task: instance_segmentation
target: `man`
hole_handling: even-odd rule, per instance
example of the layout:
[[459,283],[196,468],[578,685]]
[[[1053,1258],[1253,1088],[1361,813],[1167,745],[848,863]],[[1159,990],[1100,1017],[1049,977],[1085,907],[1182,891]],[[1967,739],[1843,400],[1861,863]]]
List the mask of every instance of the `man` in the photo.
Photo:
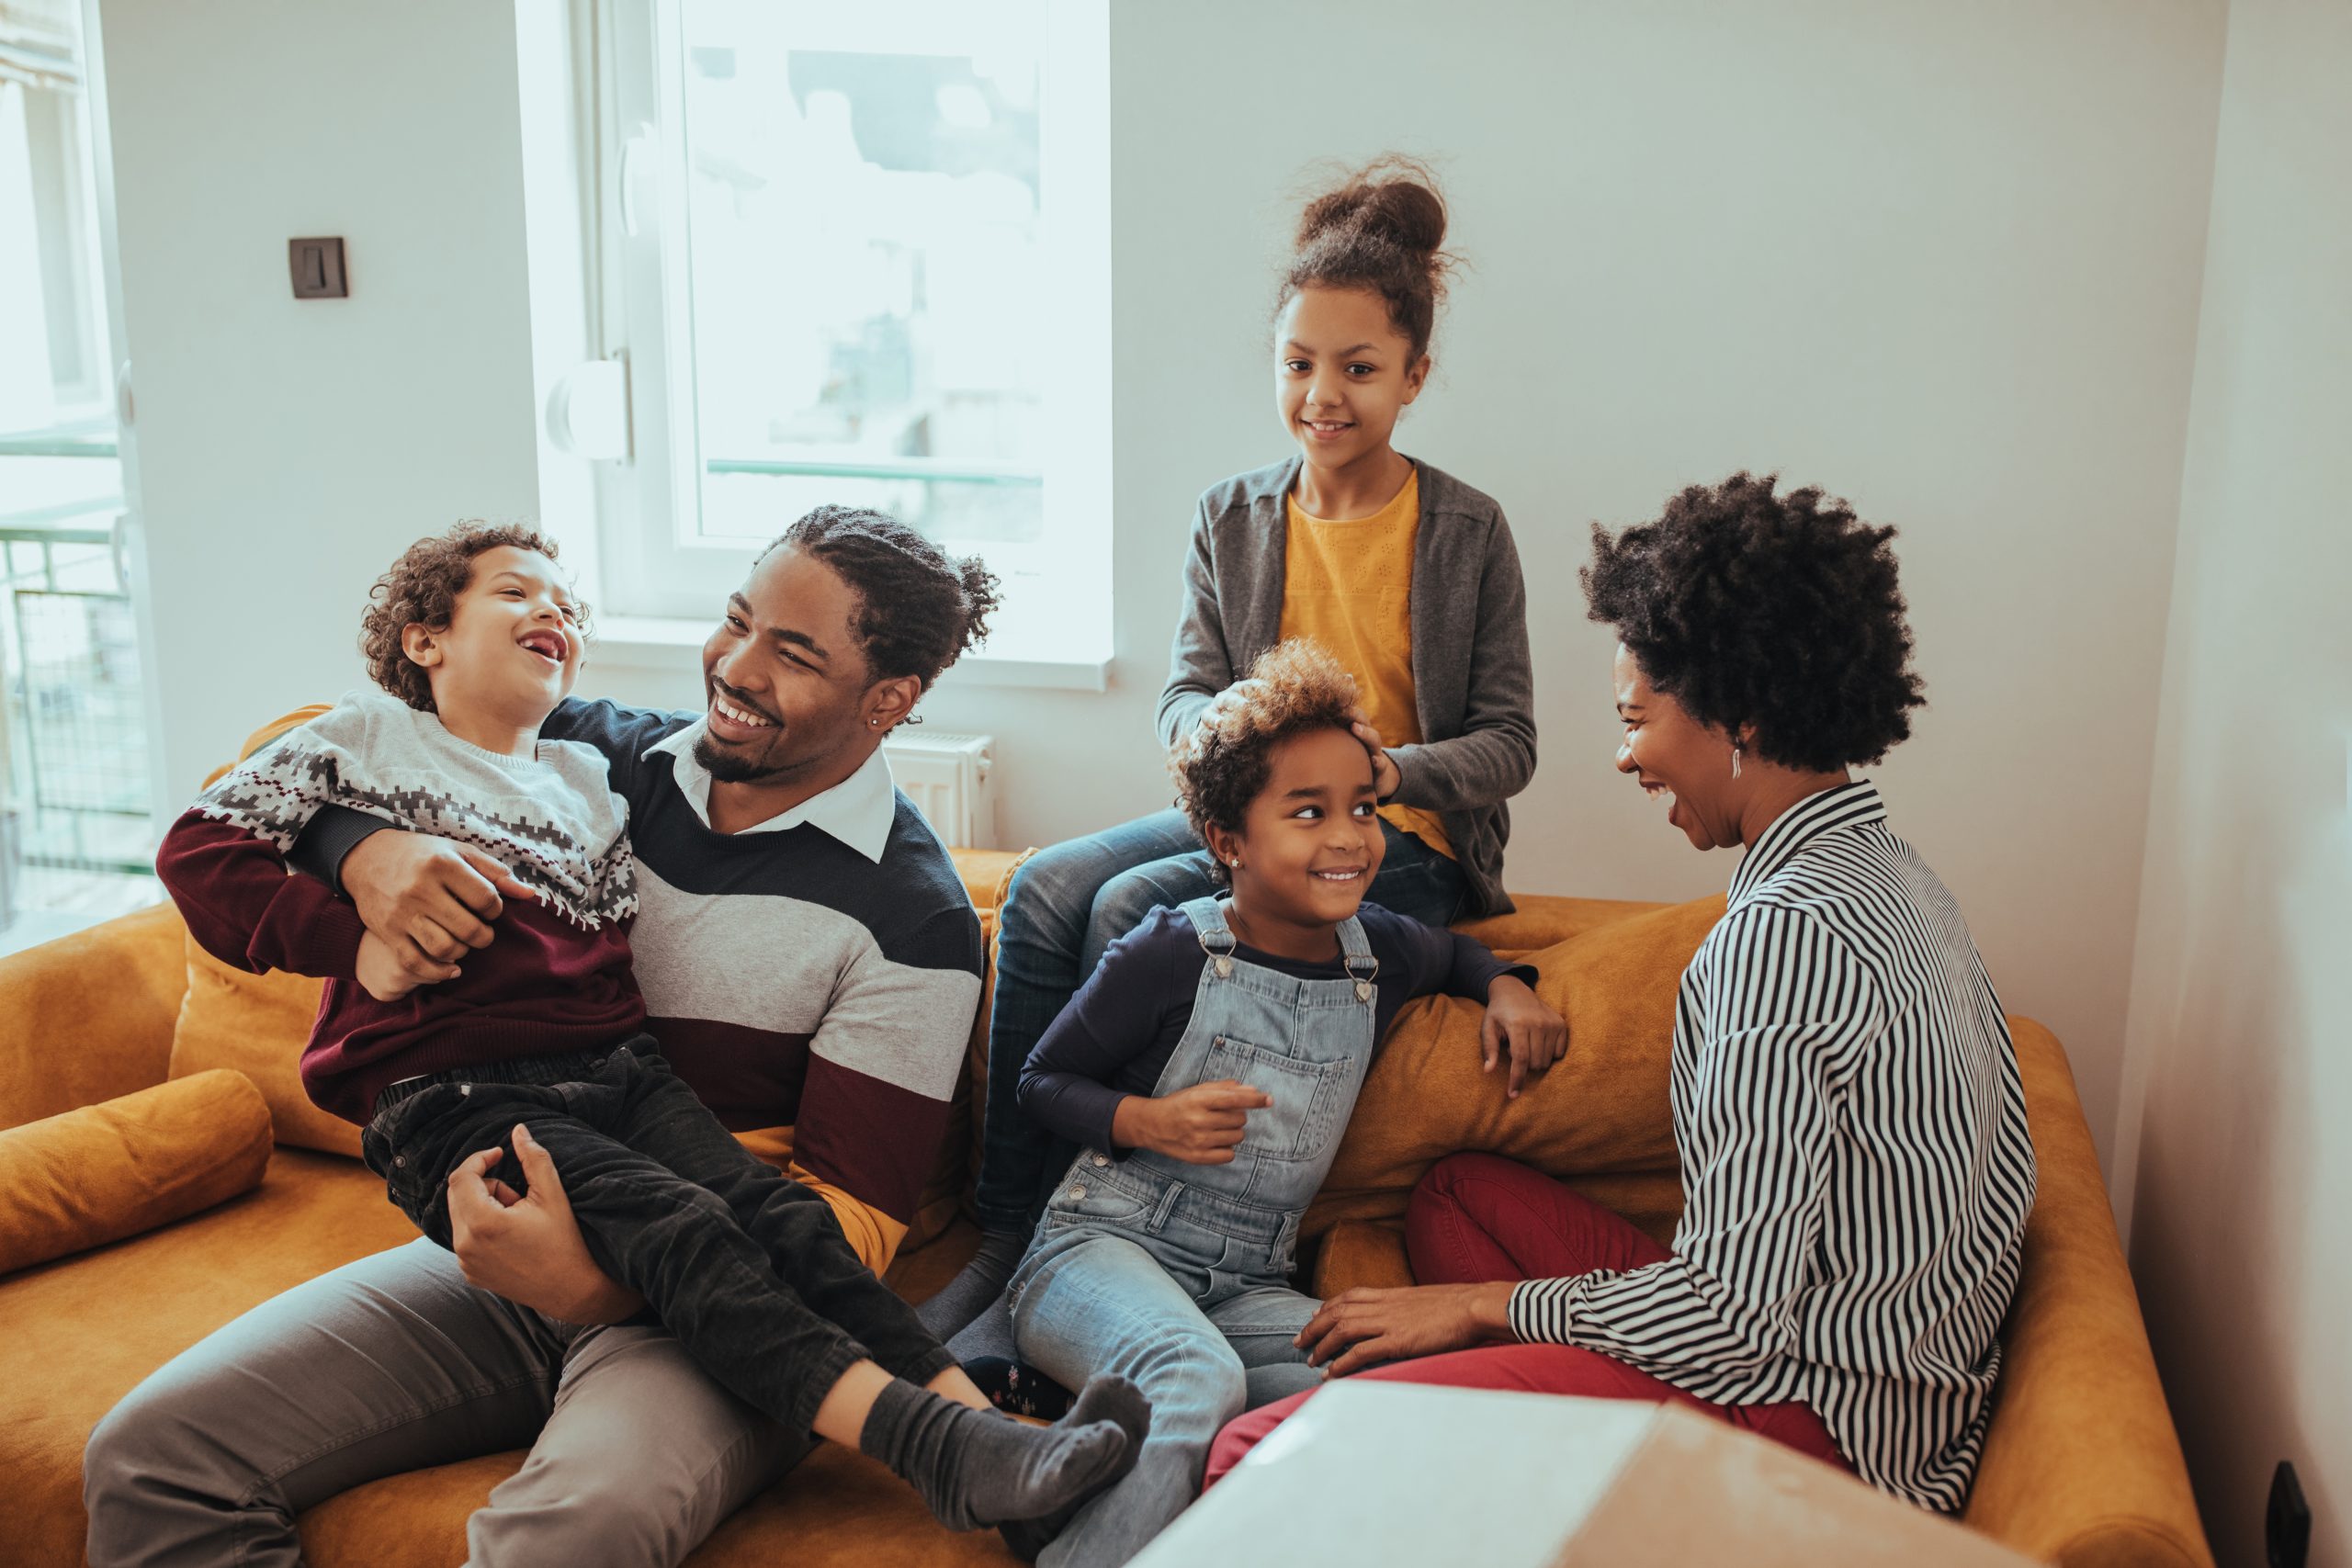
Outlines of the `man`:
[[[704,649],[706,711],[697,717],[567,702],[542,733],[597,745],[628,804],[643,904],[631,939],[649,1024],[674,1069],[728,1124],[825,1198],[858,1255],[881,1270],[903,1236],[935,1151],[982,987],[979,927],[948,854],[891,781],[878,745],[938,675],[985,632],[996,582],[977,559],[951,561],[914,532],[876,513],[826,507],[803,519],[758,562]],[[807,1450],[702,1374],[660,1327],[626,1323],[643,1303],[594,1268],[548,1161],[525,1154],[528,1197],[492,1189],[471,1165],[450,1183],[454,1255],[423,1240],[346,1266],[248,1313],[154,1373],[98,1426],[85,1461],[92,1568],[296,1564],[296,1513],[382,1475],[526,1445],[531,1458],[469,1523],[469,1562],[673,1564]],[[438,982],[495,937],[501,893],[520,891],[493,861],[449,841],[386,830],[372,818],[322,815],[295,851],[297,865],[338,878],[363,919],[420,982]]]

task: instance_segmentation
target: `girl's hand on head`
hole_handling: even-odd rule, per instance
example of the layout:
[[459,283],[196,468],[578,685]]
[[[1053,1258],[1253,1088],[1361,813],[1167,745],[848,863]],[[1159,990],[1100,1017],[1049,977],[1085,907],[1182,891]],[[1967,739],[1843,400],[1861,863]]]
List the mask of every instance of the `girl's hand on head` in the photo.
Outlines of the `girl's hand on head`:
[[1390,800],[1401,785],[1401,773],[1392,757],[1388,754],[1379,732],[1370,722],[1363,709],[1359,705],[1349,710],[1352,732],[1366,747],[1374,761],[1375,793],[1380,802],[1385,803]]
[[1204,1082],[1165,1097],[1127,1096],[1114,1111],[1113,1141],[1125,1148],[1146,1148],[1192,1165],[1230,1164],[1245,1134],[1247,1112],[1272,1105],[1267,1093],[1228,1079]]
[[1566,1022],[1520,979],[1512,976],[1498,976],[1490,984],[1487,1006],[1480,1032],[1485,1071],[1491,1073],[1507,1049],[1510,1063],[1507,1085],[1507,1099],[1517,1099],[1530,1072],[1544,1072],[1564,1056],[1567,1043]]

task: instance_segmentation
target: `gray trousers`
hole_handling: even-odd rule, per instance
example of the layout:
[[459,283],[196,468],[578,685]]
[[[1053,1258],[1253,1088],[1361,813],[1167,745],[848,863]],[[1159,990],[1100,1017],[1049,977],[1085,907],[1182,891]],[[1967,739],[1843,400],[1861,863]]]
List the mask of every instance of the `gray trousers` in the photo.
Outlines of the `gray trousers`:
[[466,1284],[452,1254],[423,1238],[311,1280],[243,1314],[167,1364],[129,1394],[93,1431],[84,1466],[90,1568],[288,1568],[301,1562],[294,1516],[332,1495],[382,1476],[522,1447],[531,1455],[468,1523],[469,1562],[479,1568],[555,1562],[672,1568],[736,1509],[777,1482],[810,1448],[707,1377],[662,1328],[566,1325]]

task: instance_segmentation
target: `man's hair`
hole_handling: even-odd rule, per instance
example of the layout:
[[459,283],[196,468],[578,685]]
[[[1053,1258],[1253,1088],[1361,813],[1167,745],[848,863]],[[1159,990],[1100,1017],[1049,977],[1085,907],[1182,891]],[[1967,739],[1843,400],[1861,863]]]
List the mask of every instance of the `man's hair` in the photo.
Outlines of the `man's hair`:
[[[1308,638],[1292,638],[1260,654],[1244,679],[1217,694],[1203,711],[1196,725],[1169,749],[1168,766],[1178,789],[1178,804],[1205,845],[1211,825],[1228,832],[1241,831],[1249,807],[1268,785],[1274,747],[1295,736],[1324,729],[1351,731],[1358,688],[1353,678],[1329,651]],[[1227,868],[1212,855],[1211,876],[1220,886],[1227,880]]]
[[[420,624],[435,633],[448,628],[456,602],[470,581],[474,558],[492,549],[509,546],[556,559],[559,550],[553,540],[526,526],[462,521],[445,534],[417,540],[372,587],[362,622],[359,647],[373,681],[414,709],[433,713],[435,706],[426,671],[408,659],[402,646],[402,632],[409,624]],[[575,604],[577,621],[584,636],[588,622],[588,605]]]
[[1580,570],[1591,619],[1611,624],[1655,688],[1674,697],[1695,720],[1734,734],[1752,726],[1752,749],[1768,761],[1816,773],[1876,762],[1910,734],[1909,710],[1924,705],[1923,682],[1908,667],[1913,645],[1891,542],[1896,529],[1863,524],[1847,504],[1809,487],[1776,496],[1778,478],[1740,472],[1718,486],[1691,486],[1669,501],[1659,520],[1629,527],[1614,538],[1595,524],[1592,563]]
[[876,510],[829,504],[820,506],[795,522],[769,550],[789,546],[826,563],[846,581],[859,600],[852,627],[874,680],[915,676],[925,690],[968,649],[986,638],[988,618],[1000,605],[999,580],[978,556],[951,558],[914,529]]

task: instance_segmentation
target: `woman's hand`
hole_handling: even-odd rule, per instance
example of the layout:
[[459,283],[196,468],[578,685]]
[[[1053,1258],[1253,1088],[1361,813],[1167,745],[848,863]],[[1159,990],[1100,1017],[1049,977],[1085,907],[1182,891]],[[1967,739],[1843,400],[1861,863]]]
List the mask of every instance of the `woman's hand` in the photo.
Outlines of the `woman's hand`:
[[1508,1283],[1351,1289],[1324,1303],[1294,1343],[1308,1351],[1309,1365],[1327,1366],[1329,1376],[1340,1377],[1379,1362],[1415,1358],[1511,1339],[1507,1313],[1512,1286]]
[[458,975],[458,963],[469,950],[486,947],[495,935],[490,923],[503,912],[502,896],[532,900],[537,894],[499,862],[478,850],[424,833],[386,830],[369,833],[343,859],[338,876],[363,923],[388,950],[384,957],[413,986],[440,983]]
[[1384,804],[1390,800],[1401,785],[1401,773],[1394,760],[1389,754],[1377,729],[1371,723],[1361,705],[1350,708],[1352,734],[1368,748],[1374,762],[1375,792],[1378,800]]
[[1492,1073],[1505,1047],[1510,1058],[1506,1098],[1517,1099],[1530,1072],[1544,1072],[1564,1055],[1567,1043],[1566,1022],[1521,981],[1514,976],[1498,976],[1490,983],[1488,999],[1480,1034],[1485,1071]]
[[1200,1083],[1167,1097],[1127,1096],[1114,1111],[1113,1141],[1124,1148],[1147,1148],[1193,1165],[1230,1164],[1245,1134],[1247,1111],[1272,1105],[1267,1093],[1228,1079]]
[[514,1147],[529,1190],[526,1196],[491,1176],[503,1152],[494,1148],[469,1156],[449,1178],[447,1191],[454,1252],[468,1282],[553,1318],[574,1324],[616,1324],[644,1309],[644,1298],[604,1274],[587,1250],[550,1156],[519,1122],[513,1132]]

